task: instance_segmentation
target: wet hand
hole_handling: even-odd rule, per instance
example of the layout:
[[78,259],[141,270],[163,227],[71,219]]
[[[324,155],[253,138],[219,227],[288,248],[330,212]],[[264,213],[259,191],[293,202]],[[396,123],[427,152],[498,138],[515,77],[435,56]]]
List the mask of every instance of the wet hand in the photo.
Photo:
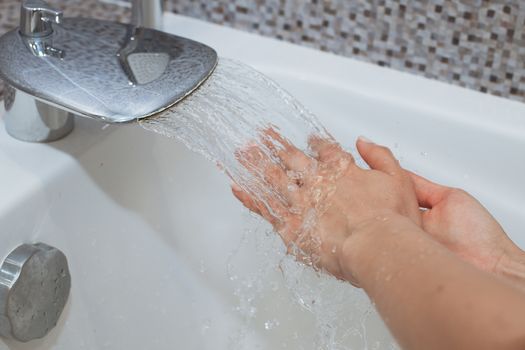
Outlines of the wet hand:
[[344,150],[334,141],[315,137],[309,139],[310,153],[303,152],[283,138],[273,129],[268,129],[261,135],[261,144],[252,145],[238,152],[238,159],[254,178],[264,182],[269,190],[258,193],[246,185],[242,188],[234,184],[232,189],[234,194],[247,208],[268,220],[283,239],[290,252],[305,262],[324,269],[338,278],[356,283],[352,275],[352,268],[344,265],[341,260],[343,244],[356,227],[370,220],[386,220],[391,213],[399,214],[409,218],[417,225],[421,224],[420,212],[412,181],[408,173],[401,168],[389,149],[370,142],[361,137],[357,142],[357,150],[371,169],[364,169],[356,165],[353,156]]

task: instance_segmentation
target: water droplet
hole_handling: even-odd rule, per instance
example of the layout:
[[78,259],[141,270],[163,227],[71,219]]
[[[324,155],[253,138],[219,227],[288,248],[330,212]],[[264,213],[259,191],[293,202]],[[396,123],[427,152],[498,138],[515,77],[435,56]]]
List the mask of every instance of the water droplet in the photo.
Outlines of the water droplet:
[[272,283],[271,281],[270,287],[271,285],[271,290],[275,292],[275,291],[279,290],[279,284],[277,282],[273,281]]
[[206,272],[207,270],[204,260],[200,260],[200,266],[199,271],[202,273]]
[[290,184],[287,186],[287,190],[291,192],[293,192],[297,190],[298,188],[299,187],[295,184]]
[[264,328],[267,330],[271,330],[279,326],[280,324],[280,322],[276,319],[271,319],[273,320],[269,320],[264,323]]
[[248,317],[254,317],[257,312],[257,308],[253,306],[249,307],[247,314]]
[[201,334],[203,335],[208,332],[208,331],[211,327],[211,320],[209,319],[205,319],[203,323],[201,329]]

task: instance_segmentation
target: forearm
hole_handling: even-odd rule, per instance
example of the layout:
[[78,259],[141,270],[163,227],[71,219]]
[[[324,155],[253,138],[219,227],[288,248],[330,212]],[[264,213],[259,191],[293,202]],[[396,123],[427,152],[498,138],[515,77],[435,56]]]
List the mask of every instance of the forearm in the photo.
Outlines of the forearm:
[[405,349],[524,349],[525,343],[525,299],[519,291],[496,278],[480,271],[463,262],[427,235],[408,220],[391,214],[384,220],[376,220],[358,228],[345,244],[341,263],[352,267],[352,274],[374,302],[379,312],[394,335]]

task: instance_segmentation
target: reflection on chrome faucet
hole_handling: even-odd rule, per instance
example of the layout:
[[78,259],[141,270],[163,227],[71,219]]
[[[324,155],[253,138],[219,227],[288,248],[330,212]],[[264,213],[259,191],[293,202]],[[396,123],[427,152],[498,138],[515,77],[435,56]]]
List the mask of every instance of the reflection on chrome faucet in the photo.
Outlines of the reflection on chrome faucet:
[[20,34],[23,38],[25,43],[31,52],[37,56],[53,56],[59,58],[63,58],[64,54],[63,50],[54,47],[52,41],[52,34],[53,32],[52,23],[58,24],[62,22],[63,18],[63,13],[51,8],[44,2],[40,0],[31,0],[22,2],[20,17]]
[[151,35],[152,31],[145,30],[144,28],[134,27],[130,27],[129,30],[130,33],[125,44],[121,49],[117,55],[119,58],[122,68],[127,75],[132,85],[142,85],[150,83],[162,77],[167,68],[170,61],[170,55],[162,50],[158,50]]

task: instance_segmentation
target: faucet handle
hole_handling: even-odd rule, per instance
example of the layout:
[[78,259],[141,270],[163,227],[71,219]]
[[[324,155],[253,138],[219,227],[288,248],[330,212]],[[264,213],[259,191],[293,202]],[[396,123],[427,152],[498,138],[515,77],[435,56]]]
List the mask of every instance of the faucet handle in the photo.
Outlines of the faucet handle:
[[20,33],[25,36],[34,37],[41,37],[49,35],[53,32],[52,23],[56,23],[58,24],[62,22],[63,12],[52,8],[49,4],[42,0],[23,0],[21,5],[20,22]]

